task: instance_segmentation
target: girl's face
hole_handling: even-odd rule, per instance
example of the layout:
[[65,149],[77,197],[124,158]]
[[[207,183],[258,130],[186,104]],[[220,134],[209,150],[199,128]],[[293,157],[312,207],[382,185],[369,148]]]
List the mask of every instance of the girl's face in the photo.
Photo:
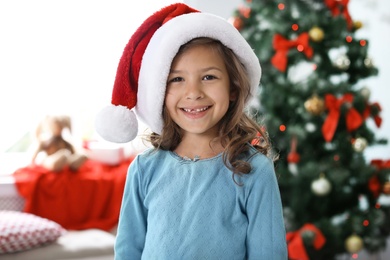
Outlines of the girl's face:
[[210,137],[216,137],[218,133],[218,123],[228,110],[230,100],[234,99],[229,90],[230,82],[226,67],[221,56],[210,47],[200,45],[192,47],[180,54],[173,60],[170,73],[169,72],[165,101],[165,106],[170,116],[175,123],[180,126],[183,131],[183,135],[191,134],[202,135],[206,135]]

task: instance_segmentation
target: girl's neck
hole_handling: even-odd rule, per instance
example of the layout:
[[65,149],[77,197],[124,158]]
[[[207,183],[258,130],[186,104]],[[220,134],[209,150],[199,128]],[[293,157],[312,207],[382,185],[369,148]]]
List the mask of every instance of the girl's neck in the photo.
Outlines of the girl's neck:
[[220,141],[213,141],[209,138],[199,138],[190,137],[186,138],[183,138],[179,145],[178,145],[174,151],[177,154],[182,157],[186,157],[192,159],[198,158],[202,159],[211,158],[221,153],[224,149]]

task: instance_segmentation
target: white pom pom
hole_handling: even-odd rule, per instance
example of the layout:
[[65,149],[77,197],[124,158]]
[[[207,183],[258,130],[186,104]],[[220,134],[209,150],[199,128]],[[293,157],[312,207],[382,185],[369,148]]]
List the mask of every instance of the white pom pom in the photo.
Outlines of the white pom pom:
[[135,113],[131,110],[126,107],[122,106],[116,106],[112,105],[104,108],[100,111],[96,117],[95,122],[95,127],[98,134],[103,138],[108,141],[118,143],[124,143],[129,142],[134,139],[137,135],[138,131],[138,122]]

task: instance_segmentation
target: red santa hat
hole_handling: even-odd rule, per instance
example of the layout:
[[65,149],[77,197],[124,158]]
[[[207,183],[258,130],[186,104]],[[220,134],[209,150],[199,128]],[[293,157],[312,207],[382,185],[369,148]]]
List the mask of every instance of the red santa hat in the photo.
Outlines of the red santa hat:
[[102,109],[96,118],[95,127],[98,134],[108,141],[119,143],[129,142],[137,136],[138,130],[138,119],[142,120],[154,133],[161,134],[163,127],[162,111],[164,103],[167,80],[172,61],[181,46],[194,38],[207,37],[218,40],[233,51],[246,68],[251,83],[251,93],[253,97],[259,84],[261,75],[261,68],[257,57],[250,46],[235,27],[224,19],[214,15],[200,12],[182,3],[178,3],[167,6],[156,12],[144,21],[132,36],[125,48],[119,63],[113,89],[111,105]]

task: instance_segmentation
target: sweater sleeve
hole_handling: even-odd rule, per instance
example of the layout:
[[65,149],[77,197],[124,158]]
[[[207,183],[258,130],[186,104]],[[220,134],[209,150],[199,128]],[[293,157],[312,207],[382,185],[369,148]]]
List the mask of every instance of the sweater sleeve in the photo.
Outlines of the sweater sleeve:
[[287,260],[287,253],[286,234],[282,210],[282,206],[280,194],[272,161],[266,160],[262,166],[255,168],[258,172],[254,173],[253,184],[248,186],[246,206],[246,210],[249,223],[248,227],[246,244],[247,246],[247,259],[252,260],[257,259]]
[[144,193],[142,184],[141,173],[139,170],[138,158],[131,163],[128,172],[123,197],[119,219],[117,235],[114,249],[115,251],[115,260],[135,259],[133,260],[141,259],[146,233],[146,227],[147,210],[143,204]]

